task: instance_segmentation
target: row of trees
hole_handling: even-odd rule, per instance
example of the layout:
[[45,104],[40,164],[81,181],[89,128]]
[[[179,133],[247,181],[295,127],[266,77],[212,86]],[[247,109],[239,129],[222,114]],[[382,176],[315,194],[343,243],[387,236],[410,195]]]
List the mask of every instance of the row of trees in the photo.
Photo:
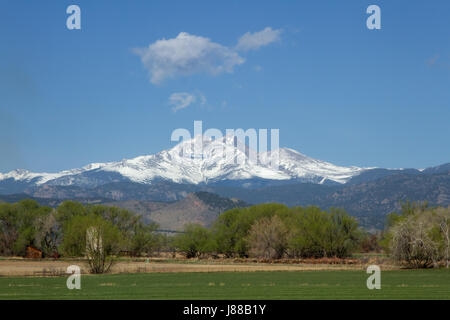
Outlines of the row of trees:
[[227,257],[252,257],[274,259],[285,257],[297,258],[346,257],[356,250],[366,252],[378,252],[383,251],[391,256],[398,263],[413,268],[425,268],[442,265],[450,268],[450,208],[431,207],[426,203],[413,203],[407,202],[401,205],[401,212],[388,215],[386,230],[374,234],[370,234],[358,228],[356,221],[342,210],[338,209],[322,210],[316,207],[299,207],[289,208],[280,204],[265,204],[244,208],[236,208],[221,214],[214,225],[209,229],[196,225],[187,225],[184,233],[175,237],[175,247],[189,257],[223,254]]
[[[96,257],[102,261],[94,262],[105,266],[99,269],[106,269],[111,265],[106,260],[111,256],[117,254],[121,251],[126,251],[132,255],[151,254],[160,242],[158,235],[154,232],[157,228],[157,224],[145,224],[140,216],[124,209],[99,205],[91,205],[85,206],[77,202],[69,201],[64,202],[56,209],[39,205],[35,200],[24,200],[14,204],[0,203],[0,255],[6,256],[11,255],[24,255],[27,246],[32,246],[42,251],[44,256],[53,256],[61,254],[66,256],[77,257],[98,254]],[[88,230],[94,232],[96,241],[101,241],[101,246],[97,246],[100,250],[93,251],[94,247],[89,245]],[[97,269],[100,267],[91,265],[91,269]]]
[[327,212],[315,207],[304,208],[300,207],[290,208],[280,204],[263,204],[245,208],[236,208],[221,214],[215,224],[209,229],[199,225],[187,224],[183,233],[173,237],[169,241],[162,236],[155,233],[157,224],[145,224],[140,216],[124,209],[100,205],[85,205],[72,201],[65,201],[56,209],[39,205],[35,200],[24,200],[14,204],[0,203],[0,255],[24,255],[26,246],[33,246],[41,250],[45,256],[52,256],[56,253],[71,257],[86,256],[89,243],[88,230],[92,229],[97,238],[101,238],[101,247],[106,256],[117,254],[121,250],[134,256],[149,255],[157,248],[164,246],[166,250],[177,250],[189,257],[196,257],[222,254],[227,257],[257,257],[275,259],[283,257],[343,257],[349,255],[355,247],[361,234],[354,219],[341,210],[333,209]]
[[252,257],[269,259],[296,258],[347,257],[355,251],[376,251],[383,247],[394,259],[411,267],[429,267],[444,261],[449,266],[450,240],[450,208],[429,208],[426,204],[405,203],[400,213],[392,213],[389,217],[387,230],[380,234],[371,235],[358,228],[356,220],[341,209],[322,210],[316,207],[289,207],[279,204],[264,204],[243,208],[236,208],[223,213],[209,229],[195,224],[187,224],[182,232],[175,236],[166,236],[156,233],[158,227],[155,223],[145,224],[142,217],[124,209],[100,205],[83,205],[77,202],[66,201],[55,209],[43,206],[32,200],[24,200],[14,204],[0,203],[0,256],[24,255],[27,245],[42,250],[44,256],[64,255],[70,257],[88,257],[92,273],[106,272],[112,264],[112,258],[123,251],[132,256],[151,255],[155,250],[176,251],[183,253],[187,258],[211,256],[240,257]]
[[184,233],[176,236],[175,241],[175,246],[188,257],[223,254],[227,257],[252,257],[274,259],[285,257],[345,257],[351,254],[358,245],[358,241],[362,234],[358,227],[356,220],[344,211],[339,209],[324,211],[316,207],[296,207],[292,208],[279,204],[262,204],[246,208],[236,208],[223,213],[218,218],[214,225],[209,229],[196,225],[190,224],[185,226]]

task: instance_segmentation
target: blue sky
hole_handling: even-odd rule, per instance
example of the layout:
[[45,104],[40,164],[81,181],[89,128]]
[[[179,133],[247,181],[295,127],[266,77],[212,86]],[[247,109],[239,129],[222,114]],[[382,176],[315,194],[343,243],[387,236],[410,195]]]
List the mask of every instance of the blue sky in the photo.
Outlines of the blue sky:
[[[157,152],[175,144],[170,139],[171,132],[178,127],[193,130],[193,120],[202,120],[204,129],[217,128],[223,131],[228,128],[280,128],[280,146],[295,149],[307,155],[341,165],[421,168],[450,162],[450,43],[450,1],[415,2],[407,1],[231,1],[1,1],[0,8],[0,172],[21,168],[37,171],[56,171],[82,166],[92,162],[114,161]],[[381,30],[368,30],[366,9],[372,3],[381,7]],[[68,30],[66,7],[76,3],[81,9],[81,30]],[[196,56],[197,43],[204,47],[207,56]],[[186,41],[177,38],[183,31]],[[172,51],[164,51],[167,44]],[[171,55],[168,63],[165,54]]]

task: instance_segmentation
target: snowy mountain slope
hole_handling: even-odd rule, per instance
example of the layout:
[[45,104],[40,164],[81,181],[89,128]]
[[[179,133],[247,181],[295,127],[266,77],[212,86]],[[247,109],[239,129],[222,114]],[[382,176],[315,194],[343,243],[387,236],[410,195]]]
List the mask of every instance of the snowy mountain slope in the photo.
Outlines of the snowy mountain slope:
[[278,153],[279,163],[279,169],[290,177],[301,178],[314,182],[317,178],[321,178],[320,182],[322,182],[326,179],[340,183],[344,183],[354,176],[369,168],[365,169],[353,166],[349,167],[336,166],[328,162],[323,161],[311,158],[304,155],[295,150],[287,148],[282,148],[271,153]]
[[[327,180],[342,184],[367,169],[356,167],[344,167],[308,157],[292,149],[284,148],[259,154],[242,144],[238,144],[234,137],[228,136],[216,140],[205,136],[198,136],[191,140],[182,142],[168,150],[164,150],[159,153],[116,162],[102,163],[93,163],[82,168],[63,171],[56,173],[35,173],[24,170],[15,170],[5,174],[0,174],[0,181],[20,182],[32,185],[64,185],[95,186],[111,182],[124,181],[129,181],[149,184],[156,180],[166,180],[177,183],[204,184],[221,181],[259,179],[283,181],[298,180],[306,182],[321,183]],[[278,159],[279,166],[274,168],[268,163],[268,159]]]

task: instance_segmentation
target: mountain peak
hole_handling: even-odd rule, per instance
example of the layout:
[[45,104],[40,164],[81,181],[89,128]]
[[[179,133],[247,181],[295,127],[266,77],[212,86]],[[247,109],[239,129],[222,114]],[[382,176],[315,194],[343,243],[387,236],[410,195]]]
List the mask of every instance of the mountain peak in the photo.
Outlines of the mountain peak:
[[[337,183],[344,183],[354,176],[362,172],[363,168],[337,166],[327,162],[311,158],[295,150],[288,148],[281,148],[273,151],[259,152],[239,141],[232,134],[215,139],[204,135],[198,135],[189,140],[182,141],[170,149],[164,150],[152,155],[141,156],[116,162],[102,163],[93,163],[78,169],[68,170],[57,173],[33,173],[26,170],[16,170],[6,174],[0,174],[0,180],[11,178],[20,181],[33,181],[37,185],[49,183],[53,185],[90,185],[95,186],[115,181],[126,180],[142,183],[151,183],[156,180],[166,180],[178,183],[198,184],[234,180],[292,180],[306,182],[320,183],[328,180]],[[270,166],[271,157],[278,159],[279,166]]]

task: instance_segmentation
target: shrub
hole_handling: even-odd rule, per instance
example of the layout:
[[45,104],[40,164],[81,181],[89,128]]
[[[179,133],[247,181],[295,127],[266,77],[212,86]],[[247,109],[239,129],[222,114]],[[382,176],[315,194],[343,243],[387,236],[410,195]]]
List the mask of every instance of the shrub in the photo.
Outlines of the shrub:
[[278,216],[273,216],[270,218],[266,217],[258,220],[251,227],[247,240],[249,248],[249,254],[254,257],[270,259],[277,259],[282,258],[287,249],[289,234],[289,230]]
[[393,258],[400,263],[413,268],[426,268],[437,265],[440,261],[445,260],[448,267],[450,240],[449,232],[450,220],[450,208],[430,208],[426,206],[409,203],[403,207],[401,214],[395,214],[391,215],[390,220],[395,217],[394,222],[390,224],[387,240],[389,238],[390,250]]
[[188,258],[200,257],[205,254],[213,252],[215,248],[214,242],[212,238],[210,230],[201,226],[197,224],[186,224],[183,233],[177,235],[174,240],[174,244],[177,249],[181,252]]
[[120,250],[122,241],[121,234],[117,227],[113,226],[111,222],[107,221],[99,216],[91,215],[85,216],[74,216],[68,221],[64,229],[63,251],[66,255],[73,256],[87,256],[90,270],[93,273],[103,273],[108,272],[114,261],[114,257]]

